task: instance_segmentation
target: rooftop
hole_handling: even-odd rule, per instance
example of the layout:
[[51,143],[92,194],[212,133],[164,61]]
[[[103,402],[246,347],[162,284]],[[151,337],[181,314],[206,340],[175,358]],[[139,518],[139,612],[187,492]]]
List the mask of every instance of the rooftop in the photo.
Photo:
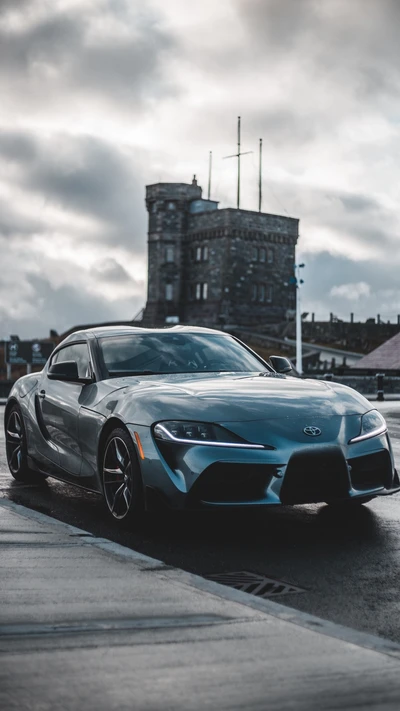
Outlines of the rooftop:
[[359,360],[355,367],[360,368],[372,368],[394,370],[400,369],[400,332],[399,332],[380,346]]

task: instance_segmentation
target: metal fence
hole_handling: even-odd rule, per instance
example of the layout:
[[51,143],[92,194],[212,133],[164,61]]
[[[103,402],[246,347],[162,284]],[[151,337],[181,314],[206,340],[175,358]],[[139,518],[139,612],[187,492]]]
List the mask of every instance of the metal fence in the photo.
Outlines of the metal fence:
[[380,373],[373,375],[338,375],[327,373],[323,375],[311,376],[315,379],[337,382],[350,387],[365,395],[376,395],[378,400],[385,400],[385,395],[396,396],[400,398],[400,376],[396,376]]

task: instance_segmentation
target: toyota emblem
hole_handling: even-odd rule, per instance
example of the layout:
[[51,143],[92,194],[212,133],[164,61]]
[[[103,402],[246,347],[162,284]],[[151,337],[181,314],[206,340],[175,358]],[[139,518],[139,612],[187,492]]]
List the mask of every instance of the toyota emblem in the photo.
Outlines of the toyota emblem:
[[319,436],[321,433],[321,429],[317,427],[313,426],[308,426],[304,428],[303,431],[306,435],[316,437],[314,436]]

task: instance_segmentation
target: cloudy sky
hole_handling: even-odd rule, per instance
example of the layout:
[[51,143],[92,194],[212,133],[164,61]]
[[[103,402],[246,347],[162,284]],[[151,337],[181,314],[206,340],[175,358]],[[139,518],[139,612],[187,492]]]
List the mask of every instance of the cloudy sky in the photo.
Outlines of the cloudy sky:
[[242,117],[242,149],[255,151],[242,159],[242,208],[257,209],[258,139],[264,138],[264,211],[300,217],[299,259],[305,262],[303,296],[304,310],[314,311],[317,318],[327,319],[330,312],[347,319],[351,310],[358,321],[379,313],[384,320],[394,319],[400,311],[400,45],[398,38],[400,3],[396,0],[206,0],[194,4],[186,0],[0,0],[0,338],[16,332],[22,337],[46,336],[51,327],[60,332],[79,323],[132,318],[146,301],[146,221],[144,185],[160,181],[190,182],[194,172],[207,193],[208,153],[213,150],[213,195],[222,207],[235,206],[235,162],[222,159],[235,151],[237,115]]

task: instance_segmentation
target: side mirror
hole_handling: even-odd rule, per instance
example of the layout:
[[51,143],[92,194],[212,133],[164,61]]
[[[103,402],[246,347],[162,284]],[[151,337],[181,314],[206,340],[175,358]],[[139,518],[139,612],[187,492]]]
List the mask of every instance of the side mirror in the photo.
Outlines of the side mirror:
[[292,370],[292,366],[290,362],[287,358],[279,356],[270,356],[270,363],[275,371],[280,374],[284,374],[288,373]]
[[51,365],[46,376],[50,379],[68,382],[73,382],[88,383],[92,382],[92,378],[80,378],[78,372],[78,367],[76,361],[66,361],[62,362],[57,362]]

